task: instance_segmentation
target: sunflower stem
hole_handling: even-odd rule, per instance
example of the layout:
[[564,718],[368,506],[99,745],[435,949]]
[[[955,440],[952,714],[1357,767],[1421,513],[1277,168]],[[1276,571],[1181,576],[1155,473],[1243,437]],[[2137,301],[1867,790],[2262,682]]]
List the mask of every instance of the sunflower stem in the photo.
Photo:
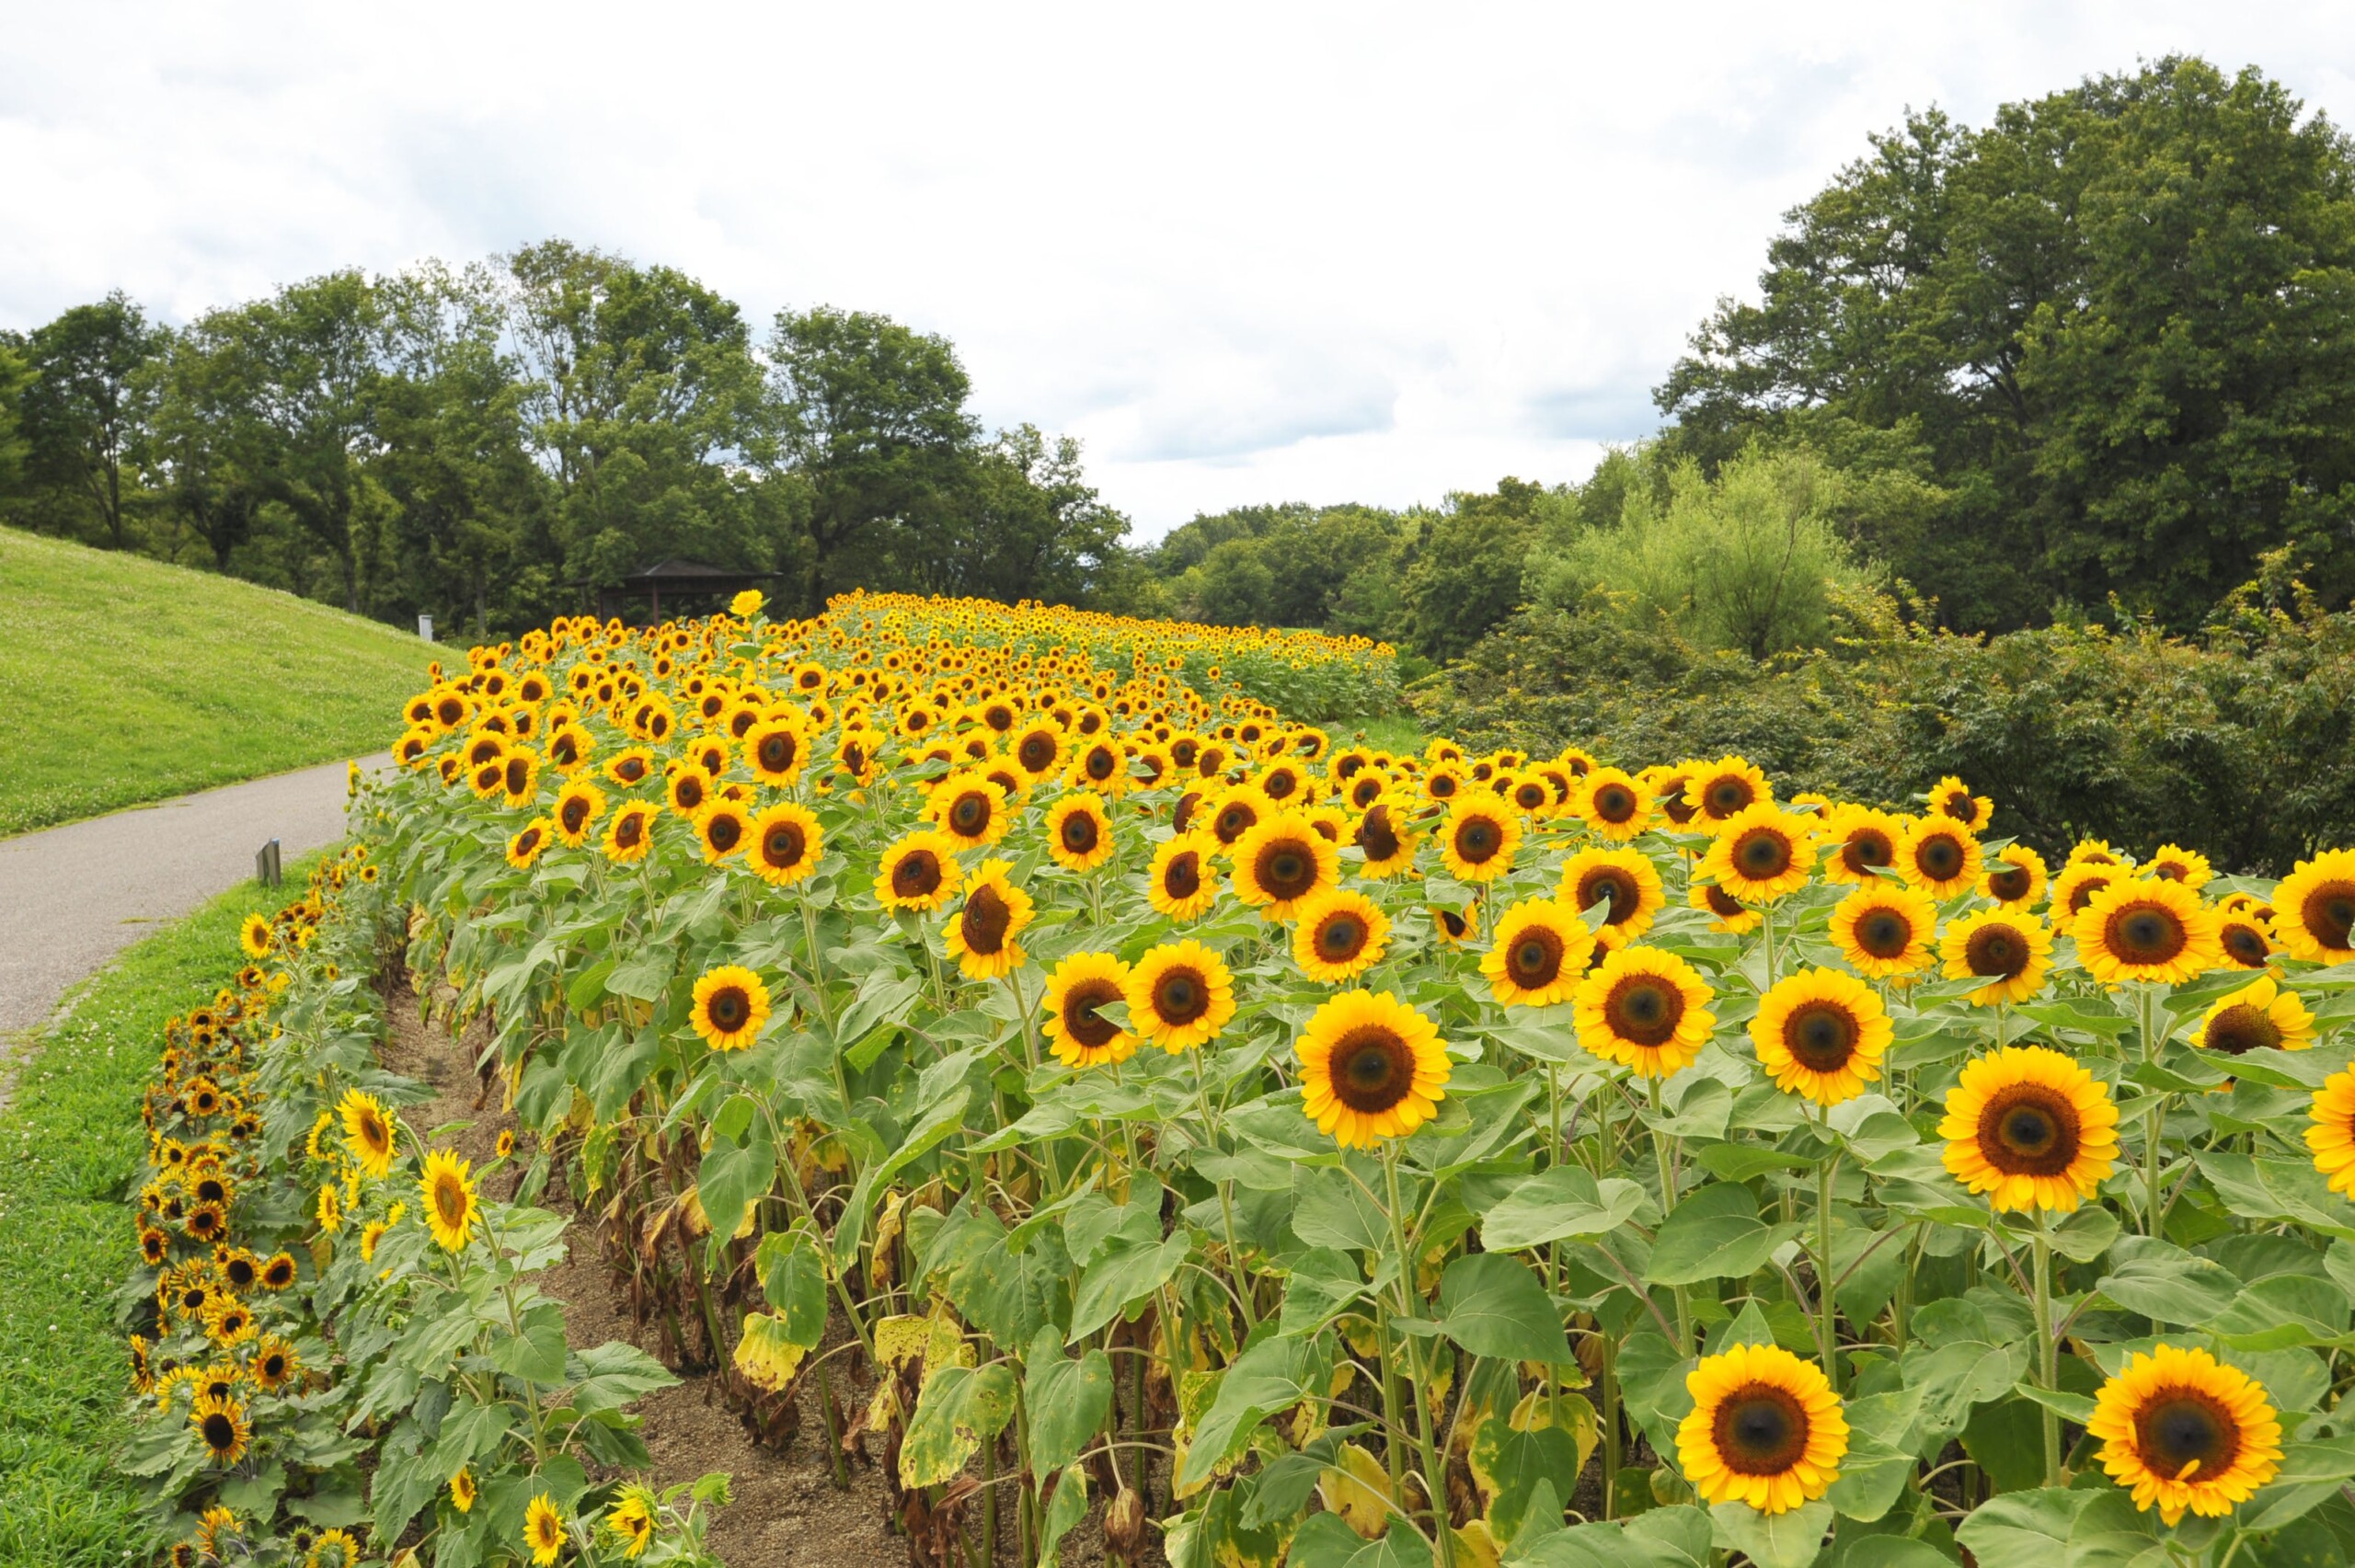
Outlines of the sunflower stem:
[[1819,1162],[1817,1190],[1818,1250],[1817,1254],[1818,1336],[1826,1373],[1835,1395],[1841,1389],[1842,1379],[1839,1367],[1832,1230],[1832,1197],[1839,1155],[1830,1154]]
[[[1661,1194],[1660,1205],[1663,1219],[1674,1207],[1676,1200],[1675,1163],[1669,1137],[1655,1125],[1651,1132]],[[1678,1345],[1680,1352],[1690,1351],[1694,1342],[1691,1305],[1686,1287],[1681,1284],[1671,1288],[1677,1312]],[[1656,1118],[1661,1110],[1661,1081],[1656,1077],[1646,1080],[1651,1108]]]
[[[1223,1177],[1216,1182],[1226,1241],[1228,1265],[1247,1333],[1256,1328],[1258,1321],[1253,1298],[1253,1282],[1246,1273],[1238,1242],[1232,1201],[1232,1183]],[[1215,1150],[1218,1146],[1212,1114],[1208,1094],[1203,1059],[1206,1047],[1199,1047],[1192,1053],[1197,1097],[1203,1121],[1203,1135],[1206,1147]]]
[[[1416,1406],[1416,1435],[1432,1516],[1432,1532],[1439,1568],[1453,1568],[1453,1544],[1448,1518],[1444,1470],[1438,1454],[1429,1393],[1430,1379],[1425,1372],[1419,1342],[1402,1333],[1399,1345],[1407,1355]],[[1396,1286],[1402,1310],[1412,1313],[1419,1293],[1415,1288],[1415,1258],[1411,1252],[1399,1194],[1396,1139],[1385,1142],[1383,1160],[1393,1236],[1399,1252],[1400,1272]],[[1403,1492],[1397,1499],[1404,1505]]]
[[[2057,1348],[2052,1330],[2051,1298],[2051,1241],[2046,1219],[2039,1211],[2033,1234],[2034,1280],[2033,1299],[2038,1344],[2038,1370],[2039,1386],[2048,1391],[2057,1391]],[[2048,1405],[2039,1405],[2045,1461],[2045,1486],[2056,1487],[2062,1484],[2059,1414]]]

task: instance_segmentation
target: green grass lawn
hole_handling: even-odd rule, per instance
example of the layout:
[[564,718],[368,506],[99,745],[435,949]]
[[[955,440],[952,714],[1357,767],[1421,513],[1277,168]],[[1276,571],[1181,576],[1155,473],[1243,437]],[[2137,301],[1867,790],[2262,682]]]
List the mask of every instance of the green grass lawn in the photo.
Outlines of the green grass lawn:
[[275,910],[298,895],[308,861],[287,867],[287,887],[270,891],[249,883],[132,948],[86,984],[54,1027],[25,1047],[10,1107],[0,1113],[0,1566],[118,1568],[146,1544],[132,1482],[113,1472],[112,1458],[126,1432],[121,1412],[129,1391],[127,1356],[110,1300],[135,1260],[130,1190],[145,1165],[139,1093],[157,1065],[164,1021],[208,1000],[241,963],[236,928],[248,910]]
[[399,703],[421,686],[435,649],[404,632],[281,592],[222,577],[0,528],[0,696],[7,740],[0,746],[0,837],[195,790],[388,748],[399,732]]

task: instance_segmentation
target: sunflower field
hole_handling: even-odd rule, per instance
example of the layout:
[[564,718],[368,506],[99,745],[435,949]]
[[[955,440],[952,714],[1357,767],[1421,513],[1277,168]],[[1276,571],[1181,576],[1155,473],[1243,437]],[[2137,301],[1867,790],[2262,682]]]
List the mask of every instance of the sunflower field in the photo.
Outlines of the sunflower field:
[[[1992,802],[1947,778],[1905,815],[1794,795],[1738,756],[1624,767],[1582,754],[1382,753],[1308,720],[1376,710],[1396,683],[1386,648],[1314,636],[1124,622],[1054,610],[854,595],[810,622],[771,621],[749,594],[726,615],[640,630],[576,620],[473,655],[409,703],[395,776],[355,785],[356,847],[291,915],[251,933],[252,967],[166,1055],[134,1300],[141,1399],[156,1413],[133,1450],[190,1561],[347,1562],[695,1562],[718,1482],[652,1491],[626,1405],[672,1374],[629,1346],[572,1347],[531,1276],[562,1253],[564,1222],[529,1201],[561,1182],[673,1362],[714,1366],[753,1431],[879,1463],[913,1564],[1055,1563],[1083,1520],[1120,1563],[1383,1568],[1758,1563],[1759,1568],[2334,1563],[2355,1560],[2355,852],[2317,848],[2277,884],[2218,875],[2197,850],[2078,843],[2061,864],[1987,834]],[[400,1111],[418,1093],[373,1065],[362,978],[400,963],[484,1026],[483,1083],[528,1130],[508,1205]]]

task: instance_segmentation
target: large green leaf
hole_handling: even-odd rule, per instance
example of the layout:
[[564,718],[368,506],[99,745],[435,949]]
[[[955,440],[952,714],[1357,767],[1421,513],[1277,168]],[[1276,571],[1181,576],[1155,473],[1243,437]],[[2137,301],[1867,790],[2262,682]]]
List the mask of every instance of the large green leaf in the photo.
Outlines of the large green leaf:
[[1957,1539],[1971,1552],[1982,1568],[2057,1568],[2071,1562],[2068,1545],[2079,1512],[2096,1494],[2054,1488],[1999,1494],[1976,1507],[1957,1530]]
[[1648,1200],[1641,1185],[1626,1178],[1611,1177],[1599,1182],[1580,1166],[1557,1165],[1527,1179],[1485,1214],[1480,1224],[1482,1243],[1490,1252],[1520,1250],[1568,1239],[1608,1234],[1635,1217]]
[[1222,1373],[1209,1406],[1195,1427],[1179,1476],[1180,1485],[1189,1488],[1207,1479],[1261,1420],[1286,1410],[1315,1391],[1304,1381],[1310,1358],[1304,1339],[1276,1333],[1247,1348]]
[[2192,1326],[2207,1323],[2223,1312],[2242,1287],[2242,1282],[2221,1265],[2154,1237],[2122,1237],[2113,1245],[2110,1270],[2096,1283],[2101,1294],[2125,1310],[2161,1322]]
[[754,1259],[766,1300],[781,1321],[786,1338],[806,1350],[816,1348],[822,1339],[828,1312],[825,1263],[819,1239],[802,1229],[764,1235]]
[[1313,1247],[1322,1246],[1349,1251],[1381,1250],[1390,1244],[1391,1224],[1379,1205],[1342,1171],[1336,1169],[1303,1169],[1297,1173],[1292,1229],[1301,1241]]
[[1709,1513],[1714,1539],[1718,1546],[1744,1553],[1757,1568],[1805,1568],[1818,1558],[1834,1516],[1832,1504],[1820,1500],[1780,1514],[1766,1514],[1741,1503],[1716,1504]]
[[900,1477],[902,1486],[915,1487],[943,1484],[956,1478],[983,1442],[997,1436],[1013,1417],[1017,1382],[1011,1366],[1002,1362],[977,1368],[948,1366],[934,1370],[926,1380],[904,1436],[900,1456]]
[[1795,1226],[1770,1226],[1760,1217],[1755,1199],[1747,1187],[1737,1184],[1722,1183],[1706,1185],[1688,1195],[1665,1219],[1654,1240],[1646,1277],[1657,1284],[1688,1284],[1714,1278],[1743,1278],[1763,1265],[1776,1246],[1798,1233]]
[[618,1409],[658,1390],[673,1386],[680,1380],[661,1363],[637,1346],[619,1342],[607,1342],[568,1356],[564,1377],[573,1385],[569,1402],[582,1413]]
[[1076,1359],[1063,1355],[1061,1336],[1051,1328],[1041,1330],[1027,1349],[1023,1390],[1031,1469],[1040,1476],[1071,1464],[1101,1426],[1111,1407],[1114,1385],[1109,1359],[1101,1349],[1091,1349]]
[[[742,1225],[747,1207],[769,1193],[777,1176],[777,1158],[767,1117],[755,1115],[742,1121],[741,1142],[733,1141],[734,1134],[721,1132],[716,1121],[711,1147],[703,1158],[697,1179],[697,1194],[711,1229],[711,1248],[715,1256]],[[749,1097],[740,1095],[723,1109],[723,1114]]]
[[1501,1254],[1483,1253],[1456,1258],[1447,1265],[1441,1283],[1442,1326],[1448,1336],[1471,1354],[1510,1360],[1557,1363],[1571,1358],[1557,1310],[1534,1274],[1519,1260]]
[[1712,1560],[1712,1528],[1709,1516],[1694,1505],[1677,1505],[1648,1511],[1624,1523],[1581,1525],[1546,1536],[1527,1551],[1513,1558],[1517,1568],[1706,1568]]
[[494,1340],[489,1354],[494,1364],[507,1375],[549,1390],[565,1382],[567,1352],[562,1309],[557,1302],[543,1300],[525,1310],[518,1331]]
[[1072,1325],[1065,1343],[1074,1345],[1123,1312],[1130,1306],[1153,1293],[1176,1274],[1191,1246],[1182,1230],[1155,1243],[1123,1240],[1115,1243],[1083,1271],[1074,1293]]

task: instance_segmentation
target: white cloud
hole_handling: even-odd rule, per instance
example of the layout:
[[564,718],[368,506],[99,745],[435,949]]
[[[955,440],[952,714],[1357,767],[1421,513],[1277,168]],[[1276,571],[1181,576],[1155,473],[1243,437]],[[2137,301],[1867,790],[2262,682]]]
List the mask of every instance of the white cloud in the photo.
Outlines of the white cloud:
[[1029,420],[1086,438],[1092,474],[1149,535],[1202,509],[1283,498],[1409,503],[1514,475],[1549,480],[1582,475],[1603,442],[1650,428],[1648,393],[1716,295],[1749,289],[1778,217],[1912,106],[1939,102],[1962,118],[2173,50],[2264,67],[2339,121],[2355,121],[2355,14],[2333,6],[1312,6],[572,7],[39,6],[15,0],[0,17],[0,324],[24,326],[119,285],[176,319],[332,267],[468,258],[554,234],[680,266],[729,293],[760,324],[778,307],[824,302],[884,311],[957,339],[989,421]]

